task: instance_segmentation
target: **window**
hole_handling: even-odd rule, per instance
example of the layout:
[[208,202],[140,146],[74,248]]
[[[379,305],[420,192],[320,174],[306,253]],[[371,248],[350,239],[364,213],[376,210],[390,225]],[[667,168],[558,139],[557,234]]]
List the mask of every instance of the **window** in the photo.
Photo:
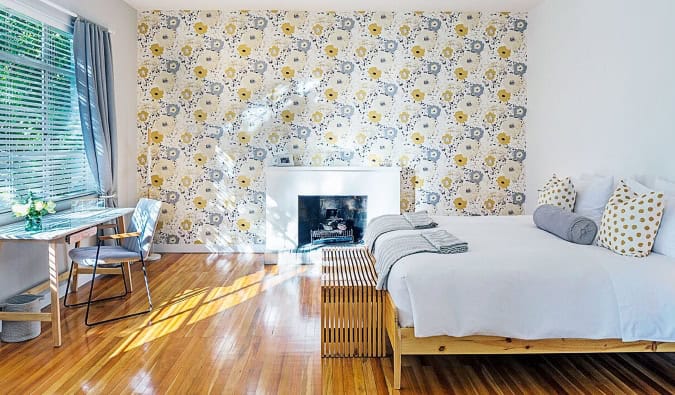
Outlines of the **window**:
[[95,193],[96,186],[86,158],[80,125],[72,50],[72,34],[4,7],[0,7],[0,212],[7,212],[15,199],[32,191],[37,195],[58,201]]

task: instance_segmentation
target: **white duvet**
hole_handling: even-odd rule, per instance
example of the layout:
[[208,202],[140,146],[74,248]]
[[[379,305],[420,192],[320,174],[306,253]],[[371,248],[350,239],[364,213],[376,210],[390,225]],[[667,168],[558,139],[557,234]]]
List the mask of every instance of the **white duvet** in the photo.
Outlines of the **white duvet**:
[[[567,242],[535,227],[530,216],[506,217],[433,217],[440,227],[469,243],[469,252],[451,255],[424,253],[407,256],[394,265],[389,276],[388,289],[398,309],[400,326],[414,326],[416,337],[443,335],[457,336],[488,335],[527,339],[564,338],[584,338],[589,339],[620,338],[625,340],[675,341],[675,259],[653,254],[646,258],[624,257],[598,246],[582,246]],[[376,249],[388,238],[407,231],[398,231],[383,235],[377,240]]]

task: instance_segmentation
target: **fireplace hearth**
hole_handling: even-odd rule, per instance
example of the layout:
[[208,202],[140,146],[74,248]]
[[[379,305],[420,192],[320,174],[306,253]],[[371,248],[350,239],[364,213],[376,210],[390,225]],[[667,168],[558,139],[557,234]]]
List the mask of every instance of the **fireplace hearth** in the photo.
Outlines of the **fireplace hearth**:
[[367,196],[315,195],[298,195],[298,246],[319,246],[327,244],[348,243],[361,243],[367,220]]

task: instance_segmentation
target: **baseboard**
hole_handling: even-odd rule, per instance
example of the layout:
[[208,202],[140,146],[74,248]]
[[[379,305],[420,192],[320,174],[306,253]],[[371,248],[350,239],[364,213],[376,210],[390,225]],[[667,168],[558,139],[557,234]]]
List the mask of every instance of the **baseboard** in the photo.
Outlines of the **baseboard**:
[[265,245],[245,245],[223,246],[199,244],[154,244],[152,251],[158,253],[207,253],[211,254],[228,253],[265,253]]
[[295,250],[277,251],[266,251],[264,254],[264,265],[274,265],[278,264],[285,265],[304,265],[320,263],[322,259],[321,256],[321,249],[318,249],[310,251],[299,251]]

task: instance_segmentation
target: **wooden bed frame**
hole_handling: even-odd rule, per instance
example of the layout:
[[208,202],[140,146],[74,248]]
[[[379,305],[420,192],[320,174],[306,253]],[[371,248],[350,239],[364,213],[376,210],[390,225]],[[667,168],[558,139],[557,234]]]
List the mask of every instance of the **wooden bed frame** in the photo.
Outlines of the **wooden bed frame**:
[[[619,339],[592,340],[588,339],[554,339],[528,340],[491,336],[472,336],[462,337],[440,336],[416,338],[412,327],[400,328],[397,310],[389,292],[375,290],[375,259],[366,249],[358,248],[327,248],[323,249],[322,302],[322,357],[379,357],[385,355],[385,342],[388,337],[393,351],[393,387],[400,390],[402,369],[401,360],[403,355],[519,354],[595,353],[642,352],[675,352],[675,342],[664,342],[644,341],[624,342]],[[360,336],[362,332],[372,333],[372,336]],[[366,315],[354,315],[355,310]]]
[[646,341],[624,342],[619,339],[604,339],[600,340],[578,339],[563,339],[524,340],[510,338],[487,336],[472,336],[462,337],[440,336],[418,338],[414,337],[414,328],[403,328],[399,326],[397,311],[390,294],[386,291],[384,314],[384,323],[393,351],[394,389],[401,389],[401,359],[403,355],[449,355],[472,354],[545,354],[568,353],[608,353],[631,352],[675,352],[675,342],[660,342]]

